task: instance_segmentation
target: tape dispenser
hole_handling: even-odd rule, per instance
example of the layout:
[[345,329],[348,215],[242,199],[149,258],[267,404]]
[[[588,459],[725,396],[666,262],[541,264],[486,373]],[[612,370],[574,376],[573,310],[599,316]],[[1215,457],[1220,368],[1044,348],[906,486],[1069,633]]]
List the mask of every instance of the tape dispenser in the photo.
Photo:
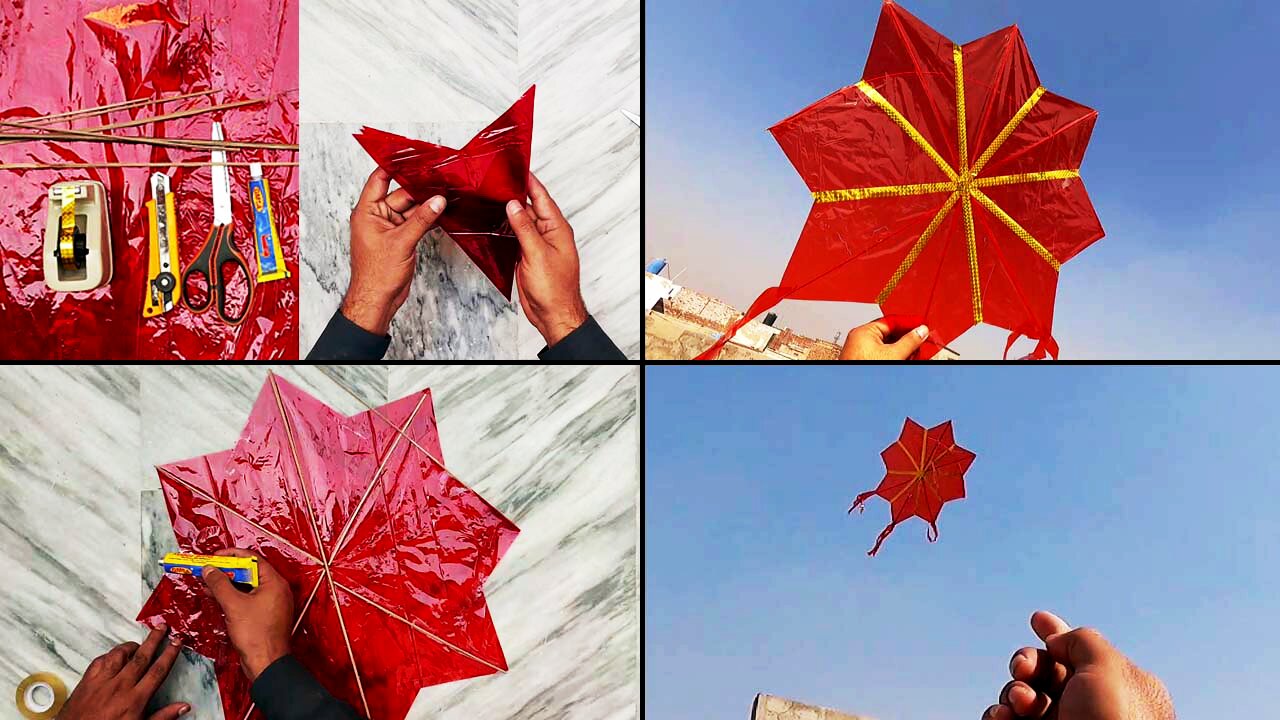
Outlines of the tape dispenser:
[[74,181],[55,184],[50,188],[48,218],[44,244],[43,265],[46,285],[53,291],[68,292],[91,290],[109,283],[112,276],[112,260],[110,231],[107,213],[105,189],[102,183],[94,181]]

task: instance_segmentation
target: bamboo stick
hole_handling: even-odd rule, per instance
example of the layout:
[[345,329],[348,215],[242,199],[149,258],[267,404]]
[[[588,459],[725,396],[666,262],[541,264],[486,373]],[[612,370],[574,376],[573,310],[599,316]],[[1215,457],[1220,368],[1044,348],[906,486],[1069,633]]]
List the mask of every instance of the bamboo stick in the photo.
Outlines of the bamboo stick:
[[[209,150],[213,149],[236,150],[269,150],[298,151],[298,145],[189,138],[159,138],[140,136],[122,136],[105,133],[97,133],[74,130],[48,130],[46,134],[26,133],[0,133],[0,144],[11,144],[21,142],[43,141],[60,142],[89,142],[139,144],[189,150]],[[0,120],[0,126],[15,124]]]
[[[220,110],[232,109],[248,105],[264,103],[273,96],[264,96],[264,97],[200,108],[194,108],[164,115],[137,119],[123,122],[99,126],[79,128],[75,132],[96,132],[100,133],[106,130],[138,126],[199,115]],[[27,138],[20,138],[16,140],[0,140],[0,145],[23,141]],[[56,130],[45,130],[49,132],[60,132]]]
[[217,165],[225,165],[229,167],[246,167],[252,164],[256,164],[265,167],[296,167],[299,163],[295,161],[291,162],[276,162],[272,161],[256,163],[240,162],[213,163],[211,160],[201,162],[126,162],[104,163],[62,163],[58,164],[26,163],[0,164],[0,170],[58,170],[112,168],[190,167],[203,167]]
[[119,111],[152,104],[165,104],[191,98],[205,96],[215,93],[217,89],[210,89],[170,97],[144,98],[79,110],[32,118],[21,123],[24,125],[34,127],[46,125],[57,122],[66,122],[84,116],[90,116]]

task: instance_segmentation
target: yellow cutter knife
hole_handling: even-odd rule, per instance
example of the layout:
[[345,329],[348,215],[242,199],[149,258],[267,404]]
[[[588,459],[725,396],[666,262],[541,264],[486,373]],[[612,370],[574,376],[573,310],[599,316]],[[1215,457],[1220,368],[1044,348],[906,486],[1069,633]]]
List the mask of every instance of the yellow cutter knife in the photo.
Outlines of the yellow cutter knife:
[[177,280],[179,269],[179,254],[177,238],[177,227],[174,196],[170,189],[170,180],[166,174],[156,173],[151,176],[152,199],[146,203],[148,209],[150,233],[148,271],[148,278],[143,310],[144,317],[153,317],[172,310],[181,296],[181,288]]

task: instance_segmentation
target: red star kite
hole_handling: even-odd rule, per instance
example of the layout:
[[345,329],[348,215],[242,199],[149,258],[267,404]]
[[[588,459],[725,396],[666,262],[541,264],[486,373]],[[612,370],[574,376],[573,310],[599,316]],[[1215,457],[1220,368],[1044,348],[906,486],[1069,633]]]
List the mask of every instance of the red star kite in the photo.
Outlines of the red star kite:
[[[261,391],[235,449],[157,467],[180,550],[205,555],[230,545],[255,550],[289,581],[295,601],[292,647],[297,658],[334,694],[373,720],[402,720],[421,687],[507,670],[506,662],[482,591],[485,581],[518,533],[517,527],[444,468],[429,390],[348,418],[272,374]],[[227,638],[222,609],[204,592],[201,578],[166,575],[140,611],[138,620],[153,627],[163,623],[190,648],[214,661],[226,720],[260,718],[249,697],[249,683]]]
[[887,469],[885,477],[876,489],[858,496],[848,511],[863,510],[866,500],[877,495],[890,502],[892,521],[882,532],[868,555],[875,556],[896,525],[914,516],[922,518],[929,524],[928,540],[935,543],[938,534],[936,523],[943,504],[965,497],[964,476],[977,455],[955,444],[951,420],[927,430],[909,418],[905,422],[900,439],[880,453]]
[[932,332],[920,356],[927,359],[972,327],[983,322],[1011,330],[1009,349],[1021,335],[1040,341],[1032,357],[1058,356],[1052,329],[1058,274],[1063,265],[1105,235],[1080,178],[1080,168],[1098,113],[1046,90],[1041,84],[1017,27],[1010,27],[965,45],[956,45],[892,2],[885,2],[862,81],[838,91],[770,129],[812,193],[815,202],[780,285],[764,292],[742,319],[699,359],[715,359],[723,346],[742,326],[784,299],[876,303],[886,314],[920,319]]

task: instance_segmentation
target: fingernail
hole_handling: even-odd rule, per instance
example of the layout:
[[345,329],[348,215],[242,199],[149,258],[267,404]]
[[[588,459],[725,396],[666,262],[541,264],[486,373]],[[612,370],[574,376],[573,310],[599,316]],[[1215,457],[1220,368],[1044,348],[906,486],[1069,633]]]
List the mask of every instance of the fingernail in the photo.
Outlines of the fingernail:
[[184,705],[179,711],[179,716],[184,715],[190,711],[190,705]]
[[170,636],[169,640],[170,644],[176,647],[181,647],[181,641],[179,637],[175,634]]
[[160,622],[162,623],[160,623],[156,625],[156,629],[161,631],[165,631],[169,628],[168,627],[166,623]]
[[930,332],[927,326],[921,326],[914,331],[922,340],[928,338]]
[[428,201],[428,205],[434,212],[438,213],[442,212],[446,204],[445,198],[441,196],[435,196]]
[[202,577],[206,576],[212,571],[216,571],[216,569],[211,566],[205,566],[201,568],[201,573]]
[[508,202],[507,209],[508,215],[516,215],[524,211],[524,207],[522,203],[516,200]]

